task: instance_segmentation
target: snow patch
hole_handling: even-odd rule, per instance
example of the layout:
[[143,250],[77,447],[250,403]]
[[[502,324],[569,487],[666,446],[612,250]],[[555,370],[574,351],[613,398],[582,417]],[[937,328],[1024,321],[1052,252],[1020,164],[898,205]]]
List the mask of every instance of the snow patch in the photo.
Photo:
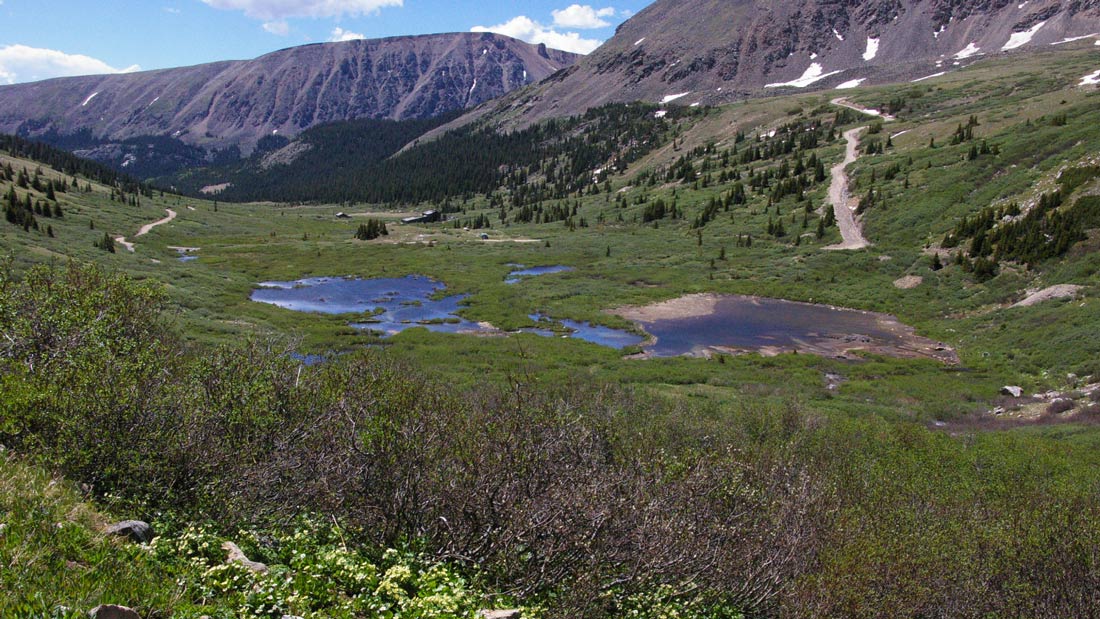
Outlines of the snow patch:
[[947,26],[943,24],[938,31],[934,31],[933,35],[935,39],[939,39],[937,38],[946,30]]
[[1100,84],[1100,70],[1099,70],[1084,77],[1079,84],[1079,86],[1094,85]]
[[488,52],[487,48],[485,49],[483,49],[483,53],[482,55],[484,56],[488,54]]
[[837,39],[843,42],[845,39],[834,27],[833,32]]
[[689,107],[694,108],[701,106],[701,102],[694,102],[696,103],[692,103]]
[[867,38],[867,46],[862,58],[866,61],[871,61],[877,56],[880,40],[877,38]]
[[83,107],[87,106],[99,93],[100,92],[94,92],[86,98],[81,105]]
[[528,73],[525,69],[523,72],[523,79],[525,83],[528,81]]
[[638,46],[642,44],[646,39],[646,37],[642,37],[641,39],[637,40],[634,44],[634,46]]
[[1018,48],[1030,42],[1036,33],[1047,23],[1044,21],[1038,23],[1030,29],[1026,31],[1012,34],[1008,42],[1002,47],[1002,51],[1006,51]]
[[815,62],[810,65],[800,78],[789,82],[766,84],[766,88],[786,87],[787,86],[803,88],[823,79],[843,72],[841,70],[825,73],[823,68],[820,64]]
[[975,43],[971,42],[968,46],[954,55],[954,58],[960,60],[964,59],[980,54],[980,49]]
[[469,91],[468,96],[472,96],[473,93],[476,88],[478,83],[476,78],[475,78]]
[[904,130],[902,131],[894,134],[890,136],[891,140],[895,139],[901,136],[910,132],[912,130]]
[[667,110],[659,110],[654,113],[655,118],[661,119],[666,117],[668,113]]
[[947,74],[946,70],[945,72],[940,72],[913,80],[911,83],[915,83],[920,82],[942,76]]
[[768,136],[770,138],[774,138],[777,133],[777,129],[773,129],[769,131]]
[[[1100,37],[1100,34],[1096,33],[1075,37],[1069,37],[1057,42],[1051,43],[1052,46],[1056,46],[1074,42],[1090,38],[1096,37]],[[1098,41],[1096,45],[1100,45],[1100,41]]]
[[839,90],[856,88],[860,86],[867,78],[861,78],[844,82],[835,88]]
[[662,99],[661,103],[666,104],[684,97],[690,94],[690,91],[678,94],[667,95]]
[[810,58],[812,60],[816,59],[818,56],[819,55],[815,52],[813,53],[811,53]]

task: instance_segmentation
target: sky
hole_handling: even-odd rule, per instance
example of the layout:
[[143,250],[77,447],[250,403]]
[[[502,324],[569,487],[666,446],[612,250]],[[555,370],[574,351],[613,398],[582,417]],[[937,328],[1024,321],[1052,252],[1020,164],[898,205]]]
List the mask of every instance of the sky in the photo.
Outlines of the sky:
[[576,3],[566,0],[17,0],[0,0],[0,85],[42,80],[54,77],[159,69],[224,60],[250,59],[280,49],[310,43],[352,39],[449,32],[490,31],[568,51],[587,54],[613,35],[615,28],[653,0],[611,0],[592,4]]

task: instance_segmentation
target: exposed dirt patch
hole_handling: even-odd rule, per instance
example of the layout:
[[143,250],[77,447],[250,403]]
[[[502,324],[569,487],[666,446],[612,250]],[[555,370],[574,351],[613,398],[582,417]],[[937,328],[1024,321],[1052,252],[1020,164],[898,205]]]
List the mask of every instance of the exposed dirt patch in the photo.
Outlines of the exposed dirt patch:
[[923,283],[923,277],[910,275],[898,279],[893,282],[894,286],[899,289],[906,290],[917,288]]
[[204,195],[215,195],[220,193],[224,191],[230,187],[231,183],[226,182],[226,183],[211,185],[206,186],[200,189],[200,193]]
[[628,306],[610,310],[609,313],[620,316],[628,320],[639,322],[650,322],[658,320],[663,320],[704,316],[714,313],[720,298],[717,294],[706,293],[688,295],[646,306]]

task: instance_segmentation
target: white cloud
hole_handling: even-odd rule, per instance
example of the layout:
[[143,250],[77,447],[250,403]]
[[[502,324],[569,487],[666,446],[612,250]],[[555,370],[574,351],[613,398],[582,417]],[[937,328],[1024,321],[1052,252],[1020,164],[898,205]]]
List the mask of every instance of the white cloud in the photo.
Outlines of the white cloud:
[[363,39],[367,38],[363,34],[344,30],[343,28],[337,27],[332,30],[329,41],[332,42],[342,42]]
[[269,33],[279,36],[287,36],[289,33],[289,24],[283,20],[278,21],[268,22],[263,23],[262,28]]
[[271,22],[297,17],[324,18],[332,18],[346,16],[355,16],[374,13],[385,7],[403,7],[403,0],[201,0],[206,4],[214,8],[241,11],[250,17]]
[[595,39],[585,39],[575,32],[560,32],[521,15],[514,18],[505,23],[494,26],[476,26],[470,30],[476,32],[492,32],[508,36],[534,44],[542,43],[551,48],[582,54],[588,54],[601,45],[602,41]]
[[[163,11],[167,13],[177,15],[181,14],[181,10],[177,8],[171,7],[163,7]],[[2,0],[0,0],[0,3],[2,3]]]
[[84,55],[75,55],[49,49],[35,48],[23,45],[8,45],[0,48],[0,83],[12,84],[61,77],[84,75],[121,73],[139,71],[140,67],[136,65],[123,69],[117,69],[100,60]]
[[608,27],[612,24],[603,18],[616,16],[616,10],[612,7],[596,9],[588,5],[574,4],[564,9],[552,11],[555,26],[566,28],[595,29]]

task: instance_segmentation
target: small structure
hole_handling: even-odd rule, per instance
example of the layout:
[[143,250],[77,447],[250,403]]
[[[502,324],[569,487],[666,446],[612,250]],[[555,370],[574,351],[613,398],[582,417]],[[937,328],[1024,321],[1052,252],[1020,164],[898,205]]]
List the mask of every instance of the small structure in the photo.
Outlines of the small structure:
[[335,217],[339,219],[350,219],[351,217],[350,215],[344,212],[340,212],[336,213]]
[[442,213],[436,210],[429,210],[423,212],[421,215],[413,217],[404,218],[400,221],[404,224],[429,223],[435,223],[443,220]]

